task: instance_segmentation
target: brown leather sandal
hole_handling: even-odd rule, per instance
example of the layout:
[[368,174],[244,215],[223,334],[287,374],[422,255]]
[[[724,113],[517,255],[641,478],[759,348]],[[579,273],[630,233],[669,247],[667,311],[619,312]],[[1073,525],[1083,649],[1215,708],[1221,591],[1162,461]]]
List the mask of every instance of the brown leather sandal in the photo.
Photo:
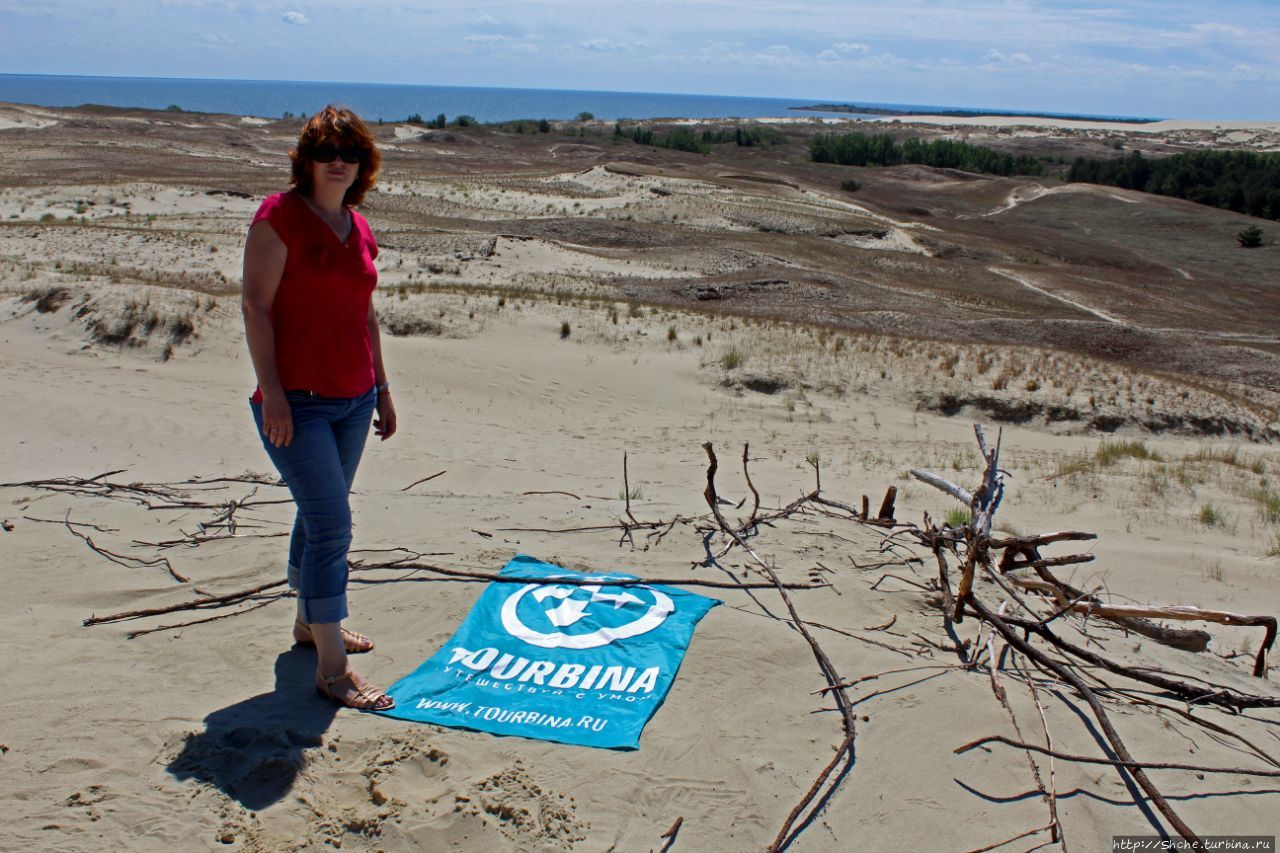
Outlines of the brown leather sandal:
[[[371,652],[375,647],[374,642],[368,637],[343,627],[340,629],[344,642],[345,651],[349,654],[357,654]],[[314,646],[314,639],[310,637],[311,632],[308,624],[295,620],[295,629],[300,628],[308,634],[308,640],[299,640],[295,631],[294,637],[296,644],[306,646]]]
[[[384,711],[395,707],[394,699],[365,682],[349,669],[337,676],[325,676],[317,669],[316,691],[322,696],[330,699],[345,707],[363,711]],[[334,686],[344,681],[350,684],[351,688],[357,692],[349,699],[343,698],[339,695],[335,695]]]

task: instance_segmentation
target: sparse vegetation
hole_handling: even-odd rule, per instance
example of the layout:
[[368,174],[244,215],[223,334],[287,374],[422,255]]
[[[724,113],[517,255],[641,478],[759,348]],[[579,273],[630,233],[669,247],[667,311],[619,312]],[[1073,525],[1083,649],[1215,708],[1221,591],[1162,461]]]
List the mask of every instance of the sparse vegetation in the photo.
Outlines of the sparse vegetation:
[[1059,477],[1080,473],[1099,470],[1116,464],[1126,458],[1131,458],[1143,461],[1162,461],[1162,456],[1151,450],[1141,441],[1122,441],[1103,441],[1093,454],[1082,454],[1060,461],[1054,476]]
[[733,370],[742,366],[746,360],[746,356],[744,352],[738,348],[736,344],[731,344],[725,352],[721,355],[720,363],[723,369],[728,370]]
[[1263,232],[1261,228],[1255,224],[1247,227],[1239,232],[1236,237],[1239,244],[1242,248],[1257,248],[1263,246]]
[[571,333],[571,325],[569,321],[566,320],[561,322],[560,326],[559,335],[560,339],[563,340],[569,338]]
[[1202,505],[1199,511],[1199,522],[1209,528],[1220,527],[1224,527],[1226,524],[1225,516],[1222,510],[1210,503],[1207,503]]
[[1262,519],[1269,524],[1280,524],[1280,492],[1265,483],[1252,493],[1252,497],[1258,505]]

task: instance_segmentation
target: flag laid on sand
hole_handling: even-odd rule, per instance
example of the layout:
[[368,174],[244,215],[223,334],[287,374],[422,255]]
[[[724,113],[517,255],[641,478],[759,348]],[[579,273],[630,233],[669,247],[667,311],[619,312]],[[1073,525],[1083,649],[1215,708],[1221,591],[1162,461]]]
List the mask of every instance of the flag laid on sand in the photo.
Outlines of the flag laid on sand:
[[644,726],[665,699],[700,618],[719,601],[671,587],[609,583],[635,579],[623,574],[583,574],[518,554],[501,570],[502,577],[567,580],[573,583],[491,582],[454,636],[438,652],[387,690],[397,703],[385,716],[476,730],[601,748],[636,749]]

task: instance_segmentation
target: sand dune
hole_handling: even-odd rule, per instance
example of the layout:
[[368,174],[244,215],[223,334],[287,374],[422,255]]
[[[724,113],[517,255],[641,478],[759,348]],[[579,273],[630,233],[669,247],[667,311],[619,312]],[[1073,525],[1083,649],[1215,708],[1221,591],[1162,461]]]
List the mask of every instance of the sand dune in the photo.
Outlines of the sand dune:
[[[253,384],[235,294],[239,245],[251,199],[205,191],[231,185],[216,175],[205,181],[3,187],[0,241],[0,459],[6,592],[0,612],[9,688],[0,700],[6,843],[16,849],[232,849],[651,850],[679,817],[677,851],[764,849],[843,737],[821,672],[774,591],[700,590],[724,600],[700,624],[677,681],[634,752],[617,753],[410,724],[338,709],[312,693],[313,652],[290,645],[291,601],[261,596],[232,609],[82,626],[90,615],[182,603],[281,579],[289,506],[254,435],[246,401]],[[905,473],[923,466],[972,488],[981,473],[971,423],[1001,418],[1008,491],[996,528],[1013,534],[1075,528],[1099,533],[1091,562],[1060,574],[1116,603],[1186,604],[1274,616],[1280,528],[1272,503],[1280,462],[1271,407],[1217,382],[1153,373],[1063,350],[910,338],[705,310],[728,302],[773,298],[766,243],[714,246],[710,222],[751,214],[742,192],[700,179],[630,177],[594,167],[460,181],[456,175],[394,177],[372,220],[384,242],[378,308],[402,426],[392,442],[370,444],[355,485],[355,560],[373,562],[402,547],[446,568],[493,572],[517,552],[576,568],[715,581],[761,579],[741,550],[699,567],[724,542],[707,528],[705,440],[721,453],[717,484],[731,519],[744,517],[750,496],[738,460],[749,441],[751,477],[766,507],[783,506],[814,488],[817,461],[824,495],[854,504],[898,487],[897,519],[942,518],[959,505]],[[1047,823],[1026,757],[1002,745],[957,755],[953,749],[984,734],[1016,736],[984,665],[967,669],[943,626],[931,554],[917,546],[886,554],[881,531],[813,512],[761,527],[752,544],[788,582],[829,581],[832,587],[792,592],[796,607],[850,687],[858,725],[853,768],[790,850],[976,849]],[[453,633],[482,588],[478,583],[386,569],[354,573],[351,624],[379,642],[360,668],[384,686],[413,669]],[[1196,708],[1193,717],[1246,738],[1254,748],[1188,718],[1186,704],[1101,672],[1151,705],[1104,699],[1139,760],[1274,769],[1276,711]],[[1108,657],[1275,698],[1274,682],[1249,675],[1261,629],[1211,625],[1207,652],[1180,651],[1091,619],[1058,618],[1058,631]],[[1165,824],[1114,770],[1057,760],[1051,777],[1069,850],[1109,849],[1111,835],[1153,833]],[[1163,771],[1157,784],[1197,832],[1274,834],[1277,785],[1269,778]],[[1025,739],[1044,741],[1038,698],[1056,750],[1102,756],[1085,704],[1069,689],[1037,674],[1034,698],[1011,655],[1001,678]],[[545,192],[558,206],[624,204],[653,231],[584,214],[578,231],[536,215]],[[756,205],[758,220],[810,229],[819,209],[786,187],[776,206]],[[880,263],[933,262],[908,249],[924,230],[902,226],[856,240],[904,243],[870,250]],[[689,517],[660,538],[602,528],[625,518],[622,454],[627,453],[631,512],[646,522]],[[621,297],[619,287],[704,288],[681,307]],[[107,473],[116,493],[71,493],[26,482]],[[235,539],[193,540],[231,501],[244,501]],[[969,657],[988,640],[971,617],[955,629]],[[905,310],[874,303],[880,324],[908,323]],[[428,196],[424,213],[397,213],[414,191]],[[148,509],[162,494],[201,505]],[[675,227],[679,248],[643,241]],[[980,579],[977,594],[998,603],[1003,591]],[[489,212],[457,225],[468,204]],[[1074,298],[1046,285],[1045,303]],[[164,628],[213,614],[222,620]]]

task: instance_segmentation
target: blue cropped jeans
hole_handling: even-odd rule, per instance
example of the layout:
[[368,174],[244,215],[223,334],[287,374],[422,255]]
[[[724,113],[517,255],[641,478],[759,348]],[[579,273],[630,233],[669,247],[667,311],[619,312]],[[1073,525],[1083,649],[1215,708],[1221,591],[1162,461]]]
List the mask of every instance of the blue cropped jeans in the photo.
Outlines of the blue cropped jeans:
[[352,539],[352,522],[348,495],[368,436],[377,393],[373,388],[356,399],[317,397],[305,392],[286,391],[294,427],[293,441],[286,447],[275,447],[262,434],[262,406],[256,402],[250,404],[264,448],[288,486],[297,508],[289,550],[288,583],[297,593],[301,607],[301,618],[306,624],[339,622],[347,617],[348,550]]

